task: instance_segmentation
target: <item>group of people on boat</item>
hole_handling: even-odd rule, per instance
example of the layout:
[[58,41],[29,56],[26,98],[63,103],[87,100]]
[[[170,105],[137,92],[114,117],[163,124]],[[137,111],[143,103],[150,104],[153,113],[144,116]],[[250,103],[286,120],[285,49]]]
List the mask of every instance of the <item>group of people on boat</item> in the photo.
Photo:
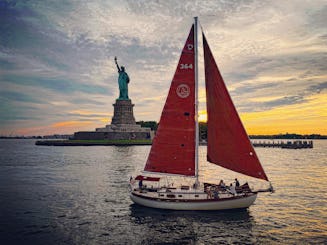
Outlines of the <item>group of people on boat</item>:
[[[208,198],[211,199],[218,199],[220,193],[229,193],[235,196],[238,193],[243,192],[239,182],[237,178],[235,178],[235,181],[228,186],[227,186],[223,180],[220,180],[219,184],[217,185],[210,185],[205,188],[205,192],[208,194]],[[248,185],[247,183],[243,184],[248,187]]]
[[[208,199],[219,199],[221,194],[231,194],[234,196],[241,193],[245,194],[253,191],[250,190],[248,183],[246,183],[241,186],[240,183],[236,177],[234,181],[228,185],[226,185],[224,181],[221,179],[218,185],[216,184],[204,184],[204,190],[207,194],[208,195]],[[140,179],[139,181],[138,179],[138,187],[139,191],[143,192],[144,190],[148,190],[148,189],[146,185],[144,185],[143,180],[144,179]],[[133,185],[135,182],[135,178],[134,180],[131,176],[130,181]],[[149,190],[152,189],[154,187],[150,187]],[[166,191],[169,191],[168,187]],[[193,186],[193,188],[195,188],[196,189],[197,188]]]
[[223,180],[221,179],[218,185],[221,189],[225,190],[229,188],[232,187],[234,187],[234,188],[236,187],[240,187],[240,184],[237,178],[235,178],[235,187],[233,185],[233,183],[231,183],[230,184],[228,188],[227,187]]

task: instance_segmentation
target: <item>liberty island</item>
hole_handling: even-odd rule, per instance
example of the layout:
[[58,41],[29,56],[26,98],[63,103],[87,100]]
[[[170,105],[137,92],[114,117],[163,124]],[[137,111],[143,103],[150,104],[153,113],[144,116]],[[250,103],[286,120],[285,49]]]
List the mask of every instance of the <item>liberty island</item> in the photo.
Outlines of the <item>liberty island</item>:
[[119,95],[114,104],[113,103],[114,111],[111,123],[102,128],[96,128],[95,131],[81,131],[75,132],[73,136],[70,140],[60,141],[37,141],[36,145],[62,145],[60,146],[69,145],[113,145],[118,144],[118,145],[142,144],[150,144],[155,133],[149,128],[145,128],[137,124],[134,116],[133,109],[134,105],[128,95],[128,84],[131,82],[124,66],[119,67],[117,60],[117,57],[114,58],[118,71],[118,79]]

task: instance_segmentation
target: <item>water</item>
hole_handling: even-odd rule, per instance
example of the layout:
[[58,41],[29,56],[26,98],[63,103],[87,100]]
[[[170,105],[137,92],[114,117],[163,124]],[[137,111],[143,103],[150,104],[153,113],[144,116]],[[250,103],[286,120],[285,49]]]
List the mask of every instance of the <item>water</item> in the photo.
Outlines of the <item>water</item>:
[[[327,168],[327,141],[314,141],[314,149],[291,150],[272,148],[255,148],[268,176],[277,191],[273,194],[263,193],[249,209],[233,211],[195,212],[165,211],[149,209],[131,204],[127,189],[127,180],[138,170],[142,169],[149,147],[145,146],[119,147],[100,146],[88,147],[58,147],[34,146],[34,140],[0,140],[0,244],[7,244],[281,244],[327,244]],[[252,186],[265,184],[237,175],[205,161],[205,147],[201,147],[200,156],[201,176],[216,182],[223,176],[226,183],[236,177],[243,181],[249,181]]]

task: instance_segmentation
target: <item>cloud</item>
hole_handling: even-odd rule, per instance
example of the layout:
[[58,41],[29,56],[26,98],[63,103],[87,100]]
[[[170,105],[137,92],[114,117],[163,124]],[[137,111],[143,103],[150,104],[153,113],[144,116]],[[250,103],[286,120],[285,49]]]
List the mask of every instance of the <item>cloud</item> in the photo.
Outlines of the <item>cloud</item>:
[[310,86],[309,90],[310,90],[315,93],[320,93],[324,90],[327,89],[327,82],[324,82],[320,83]]
[[[327,6],[325,1],[261,1],[257,0],[203,1],[113,1],[92,0],[72,1],[1,1],[0,6],[0,61],[1,105],[0,115],[3,122],[0,133],[14,132],[28,125],[28,132],[42,133],[42,130],[50,131],[59,128],[50,126],[64,120],[75,122],[89,120],[90,124],[81,124],[82,129],[91,129],[103,125],[102,119],[114,113],[112,105],[118,95],[117,73],[113,58],[117,55],[119,64],[125,66],[130,77],[129,92],[135,106],[134,111],[137,120],[159,120],[172,77],[175,71],[182,46],[192,23],[192,16],[198,16],[220,69],[237,109],[243,113],[258,113],[277,109],[284,106],[306,105],[312,102],[312,96],[326,93],[327,48],[326,15]],[[203,86],[204,80],[203,67],[200,63],[200,110],[205,109]],[[91,112],[87,115],[71,112],[78,110]],[[204,57],[201,48],[199,62]],[[72,125],[64,128],[74,130]],[[276,114],[271,114],[271,121]]]
[[17,84],[21,85],[46,88],[47,89],[55,91],[62,93],[66,93],[83,92],[93,94],[108,94],[108,92],[104,86],[99,86],[91,84],[85,84],[79,83],[63,78],[39,77],[34,76],[34,77],[27,76],[11,75],[3,75],[3,79],[5,82]]

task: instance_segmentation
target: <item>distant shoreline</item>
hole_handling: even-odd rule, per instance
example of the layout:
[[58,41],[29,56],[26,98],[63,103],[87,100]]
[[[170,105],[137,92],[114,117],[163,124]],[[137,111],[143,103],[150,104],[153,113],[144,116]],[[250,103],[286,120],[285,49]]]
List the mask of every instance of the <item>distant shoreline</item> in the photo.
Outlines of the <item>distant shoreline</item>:
[[[311,139],[309,140],[318,139],[327,139],[327,135],[313,134],[308,134],[304,135],[300,134],[294,134],[296,133],[292,134],[285,134],[265,135],[249,135],[250,140],[251,139],[291,139],[289,140],[296,139]],[[0,139],[24,139],[53,140],[61,140],[65,139],[66,140],[70,140],[68,139],[74,135],[60,135],[54,134],[56,135],[40,136],[0,136]],[[201,135],[201,139],[206,140],[206,135]]]
[[327,139],[327,135],[313,134],[306,135],[296,134],[279,134],[275,135],[249,135],[249,138],[252,139],[291,139],[289,140],[296,139]]
[[35,142],[35,145],[52,146],[122,146],[141,145],[151,145],[153,141],[149,140],[39,140]]

